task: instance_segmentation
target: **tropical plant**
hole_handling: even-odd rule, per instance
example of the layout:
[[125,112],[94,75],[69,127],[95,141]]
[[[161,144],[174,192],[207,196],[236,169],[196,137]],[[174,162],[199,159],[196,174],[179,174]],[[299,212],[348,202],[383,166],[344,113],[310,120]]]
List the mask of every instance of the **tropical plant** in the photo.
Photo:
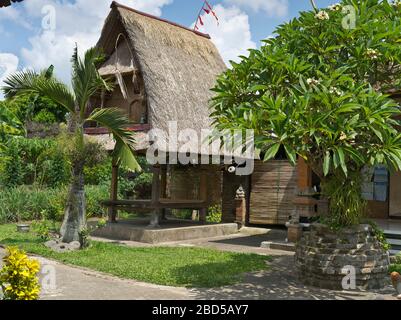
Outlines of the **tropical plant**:
[[[0,224],[22,221],[40,220],[44,219],[52,221],[62,221],[63,217],[63,212],[67,198],[68,190],[67,186],[62,186],[55,188],[40,188],[36,186],[27,186],[23,185],[18,187],[6,188],[0,191]],[[86,217],[100,217],[105,214],[105,210],[100,201],[106,200],[109,195],[109,186],[105,185],[94,186],[92,185],[85,185]]]
[[[401,169],[401,136],[398,131],[400,111],[395,102],[383,93],[401,87],[401,47],[399,43],[399,35],[401,31],[401,5],[391,4],[387,1],[371,0],[363,1],[345,0],[326,9],[301,12],[299,17],[278,27],[274,38],[268,39],[260,49],[250,50],[249,57],[243,57],[240,63],[231,62],[232,68],[220,76],[214,90],[216,94],[212,102],[214,124],[220,129],[253,129],[255,133],[255,143],[264,160],[272,159],[280,152],[285,152],[288,160],[295,164],[297,157],[303,158],[321,180],[322,191],[330,200],[329,209],[333,223],[343,226],[358,223],[364,211],[364,202],[360,194],[361,186],[360,171],[365,165],[372,166],[384,164],[391,169]],[[356,24],[348,28],[343,22],[348,18],[356,18]],[[355,10],[356,16],[345,16]]]
[[212,223],[221,223],[222,219],[222,209],[221,205],[215,205],[210,207],[209,206],[206,218],[206,221]]
[[7,108],[7,103],[3,101],[0,101],[0,143],[2,144],[7,141],[8,137],[23,135],[24,133],[23,125],[15,114]]
[[6,247],[6,255],[3,259],[4,265],[0,272],[0,286],[3,292],[3,299],[8,300],[37,300],[39,296],[40,288],[37,274],[38,274],[40,266],[39,261],[29,258],[24,251],[20,250],[16,247]]
[[56,187],[67,183],[70,178],[70,165],[66,155],[61,148],[57,140],[53,139],[45,139],[33,138],[29,139],[22,137],[16,137],[8,140],[5,144],[6,148],[2,152],[0,160],[0,173],[1,183],[6,187],[11,187],[24,184],[27,185],[35,184],[41,186],[45,186]]
[[67,109],[69,113],[69,140],[73,146],[70,150],[70,160],[72,168],[72,180],[65,210],[65,216],[61,229],[62,241],[67,242],[80,241],[80,232],[86,228],[86,214],[84,184],[84,168],[88,154],[88,145],[84,137],[84,123],[89,122],[96,122],[110,130],[116,142],[115,148],[113,152],[113,160],[115,164],[125,166],[133,170],[139,170],[140,168],[134,156],[134,138],[133,133],[125,129],[129,124],[129,119],[116,108],[95,109],[91,112],[90,104],[91,98],[103,90],[108,91],[112,90],[111,84],[99,75],[97,68],[104,58],[97,48],[92,48],[86,51],[83,58],[79,57],[77,47],[72,57],[72,79],[71,88],[54,77],[47,77],[48,70],[39,74],[32,71],[25,71],[16,73],[6,78],[3,90],[6,98],[35,93],[46,97]]

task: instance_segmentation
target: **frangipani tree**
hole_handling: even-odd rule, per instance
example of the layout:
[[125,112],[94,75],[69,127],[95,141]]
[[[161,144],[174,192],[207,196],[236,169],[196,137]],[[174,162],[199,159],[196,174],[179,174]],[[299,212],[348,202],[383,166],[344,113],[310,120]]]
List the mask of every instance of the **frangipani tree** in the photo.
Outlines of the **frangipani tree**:
[[[300,17],[278,27],[275,37],[267,40],[260,50],[250,50],[249,57],[242,57],[241,63],[232,63],[232,68],[220,77],[214,90],[216,94],[212,102],[214,123],[219,129],[255,129],[256,146],[264,153],[264,160],[273,159],[280,150],[285,151],[288,159],[294,164],[297,156],[303,158],[321,180],[323,192],[330,200],[329,207],[333,224],[343,226],[358,223],[364,209],[364,202],[361,196],[361,169],[366,165],[384,164],[391,169],[401,169],[401,136],[398,131],[400,110],[395,102],[384,94],[387,90],[400,88],[401,74],[401,4],[375,0],[358,1],[346,0],[322,10],[316,9],[300,13]],[[344,23],[344,19],[356,19],[349,29]]]
[[6,98],[32,93],[47,97],[68,110],[70,115],[69,132],[69,139],[72,143],[72,147],[69,153],[71,158],[72,170],[72,180],[65,210],[65,216],[61,229],[62,241],[68,242],[81,240],[80,233],[86,228],[86,213],[83,168],[89,156],[90,147],[84,138],[84,124],[89,121],[96,122],[105,127],[113,134],[116,144],[113,154],[114,162],[134,170],[139,170],[140,168],[133,154],[134,150],[134,134],[126,129],[129,124],[128,118],[115,108],[98,109],[90,110],[90,98],[104,90],[109,91],[113,89],[110,83],[101,78],[96,67],[104,58],[95,47],[90,49],[84,54],[83,60],[79,56],[76,47],[72,59],[72,81],[71,88],[53,77],[45,76],[49,72],[36,73],[32,71],[19,72],[8,77],[3,88],[4,93]]

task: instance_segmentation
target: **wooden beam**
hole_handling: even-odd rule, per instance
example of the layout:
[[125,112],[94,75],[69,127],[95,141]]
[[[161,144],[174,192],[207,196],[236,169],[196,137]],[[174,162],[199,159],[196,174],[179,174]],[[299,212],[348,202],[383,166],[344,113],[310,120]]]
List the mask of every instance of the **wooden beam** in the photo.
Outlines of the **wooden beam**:
[[[160,197],[163,198],[167,198],[167,165],[163,165],[161,166],[160,175],[161,175],[160,180]],[[167,220],[166,215],[167,211],[164,207],[161,211],[161,219],[163,220]]]
[[[118,199],[118,166],[113,160],[112,169],[112,175],[111,184],[110,197],[111,201],[117,201]],[[109,209],[109,222],[116,223],[117,210],[114,206],[110,206]]]
[[[209,182],[208,175],[208,171],[203,168],[200,171],[200,179],[199,194],[200,200],[201,200],[207,203],[209,199],[208,193],[209,191],[209,185],[208,187]],[[207,206],[205,207],[200,209],[199,216],[199,221],[203,223],[206,223],[207,210]]]
[[299,157],[298,159],[297,166],[297,175],[298,177],[297,181],[297,185],[300,193],[307,192],[313,187],[312,182],[312,171],[303,158]]
[[121,200],[113,201],[109,200],[100,202],[104,207],[110,207],[112,206],[120,208],[123,206],[126,207],[140,208],[147,209],[147,208],[154,209],[160,209],[164,208],[175,209],[198,209],[203,208],[208,206],[208,203],[202,200],[185,200],[173,199],[175,200],[167,199],[160,199],[159,203],[154,203],[150,200]]
[[153,166],[152,170],[153,174],[152,187],[152,196],[151,205],[155,208],[152,214],[152,216],[149,227],[158,227],[160,218],[161,210],[155,207],[158,205],[160,197],[160,166]]

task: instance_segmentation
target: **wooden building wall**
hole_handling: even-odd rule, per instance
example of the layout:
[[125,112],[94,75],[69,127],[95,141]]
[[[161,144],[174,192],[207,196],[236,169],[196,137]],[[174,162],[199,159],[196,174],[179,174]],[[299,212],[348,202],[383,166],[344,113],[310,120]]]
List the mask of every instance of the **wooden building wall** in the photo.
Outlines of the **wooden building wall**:
[[297,185],[297,172],[296,167],[292,166],[287,160],[274,160],[269,162],[255,161],[255,169],[251,181],[250,204],[249,220],[250,224],[285,224],[293,213],[294,207],[293,201],[296,195]]
[[220,204],[221,202],[222,174],[219,167],[215,165],[191,166],[184,166],[172,165],[169,170],[168,185],[168,196],[172,199],[200,199],[199,191],[200,181],[200,175],[204,173],[208,174],[208,190],[210,197],[211,205]]
[[241,184],[245,190],[247,201],[247,223],[264,225],[271,224],[279,224],[284,225],[288,220],[294,209],[293,201],[296,195],[297,185],[297,170],[287,160],[273,160],[267,162],[255,161],[255,168],[252,176],[239,176],[225,172],[224,171],[223,178],[222,207],[223,217],[223,222],[233,222],[235,219],[235,199],[236,191]]
[[[106,94],[104,102],[104,107],[116,107],[121,109],[129,118],[132,123],[141,123],[141,117],[146,121],[147,115],[147,111],[146,102],[143,89],[140,83],[134,85],[133,80],[133,73],[129,73],[123,77],[128,93],[128,100],[124,99],[124,98],[118,85],[114,88],[113,92],[107,93]],[[136,77],[136,81],[140,82],[140,78]]]

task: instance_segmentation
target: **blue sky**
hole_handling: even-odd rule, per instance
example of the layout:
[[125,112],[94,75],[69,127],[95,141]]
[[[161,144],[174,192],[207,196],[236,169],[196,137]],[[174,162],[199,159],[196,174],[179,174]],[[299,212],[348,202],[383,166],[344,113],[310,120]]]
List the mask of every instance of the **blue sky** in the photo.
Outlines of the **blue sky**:
[[[65,81],[69,81],[69,58],[75,43],[83,50],[93,45],[99,36],[102,24],[109,11],[110,0],[26,0],[7,8],[0,9],[0,82],[11,72],[25,68],[41,69],[51,64],[55,64],[57,75]],[[299,11],[311,9],[310,0],[210,0],[220,19],[220,25],[210,16],[204,16],[205,26],[200,30],[209,33],[226,62],[241,54],[245,54],[247,49],[260,46],[260,40],[272,35],[276,26],[298,15]],[[127,5],[187,26],[192,26],[204,0],[120,0],[119,2]],[[318,7],[326,7],[336,1],[324,0],[316,0]]]

